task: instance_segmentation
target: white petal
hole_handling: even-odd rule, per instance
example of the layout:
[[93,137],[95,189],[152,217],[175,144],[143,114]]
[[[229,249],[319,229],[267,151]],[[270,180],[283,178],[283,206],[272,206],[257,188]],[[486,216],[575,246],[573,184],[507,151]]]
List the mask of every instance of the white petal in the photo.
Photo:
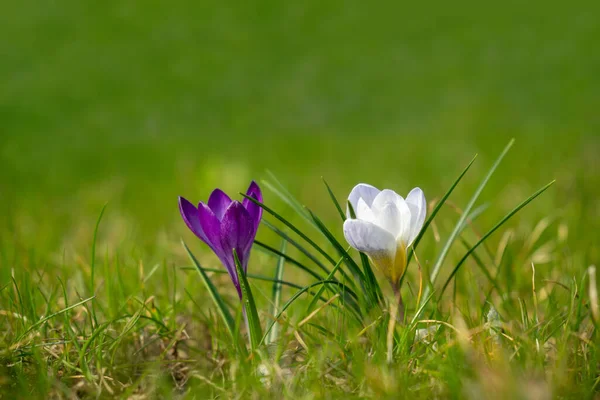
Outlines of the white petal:
[[408,195],[406,199],[406,202],[411,211],[410,234],[407,242],[407,246],[410,246],[416,238],[423,226],[426,217],[427,209],[427,203],[423,191],[417,187],[412,190]]
[[[355,186],[352,190],[349,195],[348,200],[351,204],[355,212],[357,211],[359,199],[363,199],[368,207],[371,207],[374,199],[380,192],[380,190],[370,185],[361,183]],[[347,209],[347,217],[350,218],[350,211],[348,206]]]
[[385,204],[392,203],[397,205],[404,201],[404,199],[394,191],[389,189],[384,189],[376,196],[370,208],[374,209],[383,207]]
[[394,191],[386,189],[381,192],[375,199],[371,208],[375,216],[376,224],[393,234],[396,240],[402,240],[406,245],[410,232],[411,213],[409,208],[404,199]]
[[385,230],[372,223],[354,219],[349,219],[344,222],[344,235],[349,244],[356,250],[363,252],[372,257],[377,259],[384,258],[388,258],[393,261],[394,260],[397,246],[394,236]]
[[355,211],[356,215],[356,219],[362,220],[370,222],[374,222],[375,221],[375,217],[371,209],[367,204],[361,197],[358,201],[357,209],[356,207]]

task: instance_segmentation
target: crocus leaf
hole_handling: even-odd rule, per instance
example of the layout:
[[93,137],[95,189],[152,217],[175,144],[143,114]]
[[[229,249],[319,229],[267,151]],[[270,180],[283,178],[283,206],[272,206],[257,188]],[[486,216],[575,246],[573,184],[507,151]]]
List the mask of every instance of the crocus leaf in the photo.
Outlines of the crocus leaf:
[[[276,280],[270,277],[254,274],[246,273],[246,277],[249,279],[254,279],[274,283],[279,283],[279,284],[297,289],[301,289],[304,287],[285,280]],[[337,286],[346,293],[351,296],[356,300],[358,298],[355,292],[350,289],[349,287],[337,281],[335,286]],[[227,270],[213,268],[209,268],[201,267],[204,272],[209,272],[219,274],[228,274]],[[180,267],[181,270],[196,270],[196,267]],[[327,301],[327,299],[321,296],[320,301]],[[315,295],[316,293],[310,292],[311,295]],[[334,304],[332,307],[336,307]]]
[[344,220],[345,222],[346,216],[341,207],[334,194],[326,180],[322,177],[323,182],[325,185],[329,195],[337,210],[343,222]]
[[[472,256],[476,264],[484,275],[490,282],[492,286],[498,293],[502,293],[501,289],[498,284],[495,278],[491,274],[488,270],[484,263],[478,255],[474,252]],[[468,241],[461,236],[460,240],[464,247],[468,250],[472,248]]]
[[[514,143],[514,139],[512,139],[504,149],[500,155],[496,160],[478,187],[465,208],[462,215],[457,222],[453,231],[447,240],[434,265],[430,278],[431,281],[434,285],[444,261],[449,252],[452,245],[458,236],[464,223],[466,220],[479,196],[502,161]],[[426,288],[423,297],[427,298],[429,294],[429,288]]]
[[311,210],[307,209],[316,224],[323,234],[340,254],[354,277],[359,283],[363,291],[367,293],[367,296],[369,308],[373,305],[373,300],[377,298],[377,295],[370,286],[370,282],[366,280],[364,275],[354,260],[351,258],[346,250],[326,227],[323,223]]
[[443,286],[438,296],[441,297],[452,279],[471,254],[490,236],[512,217],[524,207],[544,192],[556,182],[552,181],[534,193],[516,207],[500,220],[498,223],[479,239],[476,244],[471,247],[455,267]]
[[[316,282],[304,287],[297,292],[282,306],[280,311],[275,316],[274,321],[269,324],[263,337],[261,343],[265,342],[266,338],[266,335],[270,332],[274,325],[278,323],[278,321],[286,310],[303,294],[310,291],[310,289],[318,286],[327,284],[338,285],[344,285],[339,282],[334,280],[322,280],[324,281]],[[362,322],[360,318],[356,319],[360,322]]]
[[[315,296],[311,301],[306,311],[306,314],[308,314],[312,311],[323,292],[328,285],[324,285],[320,287]],[[333,269],[330,274],[326,279],[327,280],[331,280],[333,276],[340,267],[346,256],[342,256],[336,265]]]
[[[325,257],[330,264],[334,266],[336,263],[334,259],[311,239],[291,223],[269,207],[260,202],[243,194],[241,195],[258,205],[265,211],[280,221],[284,224],[309,244],[324,257]],[[263,223],[290,242],[290,244],[295,244],[287,235],[263,219]],[[350,284],[354,287],[354,281],[349,280]],[[295,245],[300,250],[302,246]],[[325,268],[328,274],[330,271]],[[319,262],[318,265],[323,266]],[[307,252],[306,255],[311,254]],[[317,261],[314,258],[313,261]]]
[[233,251],[236,269],[242,292],[242,300],[244,304],[248,326],[248,330],[250,341],[251,349],[254,350],[259,346],[262,336],[262,331],[253,295],[245,273],[244,272],[237,253],[235,249]]
[[[306,266],[295,259],[268,245],[260,241],[255,240],[254,245],[268,253],[270,253],[280,258],[282,258],[286,261],[295,266],[318,280],[324,279],[319,275]],[[284,239],[282,239],[287,243],[290,242]]]
[[287,204],[294,209],[294,211],[312,225],[314,225],[305,211],[302,204],[297,200],[281,182],[271,171],[266,171],[272,182],[267,181],[263,180],[262,184],[270,190]]
[[232,337],[233,340],[236,340],[235,333],[235,321],[213,283],[185,243],[182,240],[182,244],[186,251],[190,259],[196,268],[200,276],[214,303],[217,308],[219,314]]
[[[364,283],[364,276],[362,272],[354,260],[350,257],[348,253],[344,248],[328,229],[325,225],[311,210],[307,208],[307,210],[323,234],[334,247],[341,255],[345,257],[345,261],[351,272],[356,278],[358,278],[361,284]],[[338,264],[335,262],[334,266]]]
[[330,270],[314,255],[303,246],[293,239],[288,235],[265,219],[263,219],[261,223],[285,240],[291,245],[297,249],[304,255],[309,259],[318,267],[327,274],[329,274]]
[[[275,271],[272,289],[272,302],[271,306],[270,315],[276,315],[279,311],[281,300],[282,287],[281,281],[283,277],[285,262],[285,258],[280,256],[278,259]],[[267,344],[273,343],[277,340],[279,333],[278,325],[275,325],[267,337]],[[280,252],[285,255],[287,241],[282,240]],[[320,294],[317,294],[316,300],[320,297]]]
[[454,182],[452,185],[444,195],[437,203],[432,212],[425,222],[420,232],[417,236],[408,255],[408,262],[410,262],[414,251],[420,242],[427,229],[434,219],[441,208],[467,172],[470,168],[478,156],[476,155],[470,162]]
[[253,198],[249,197],[244,194],[240,193],[243,196],[261,207],[265,211],[270,214],[288,227],[309,244],[331,263],[332,265],[336,264],[335,260],[320,247],[316,243],[303,233],[289,221],[267,206]]

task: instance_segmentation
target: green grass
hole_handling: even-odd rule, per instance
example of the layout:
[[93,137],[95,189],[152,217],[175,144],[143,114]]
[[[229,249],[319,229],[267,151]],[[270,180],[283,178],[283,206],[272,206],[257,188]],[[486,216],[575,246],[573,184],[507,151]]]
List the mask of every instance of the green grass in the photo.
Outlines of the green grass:
[[[435,398],[595,398],[599,390],[597,318],[591,317],[598,303],[587,267],[600,262],[600,113],[600,54],[597,4],[523,3],[488,5],[471,2],[424,4],[382,3],[371,8],[360,2],[238,2],[234,4],[131,2],[19,2],[5,5],[0,16],[0,272],[0,397],[11,398],[217,398]],[[440,261],[430,300],[418,320],[442,321],[426,340],[414,340],[415,331],[438,323],[428,322],[396,326],[393,364],[387,364],[387,309],[362,313],[368,328],[360,324],[345,286],[357,292],[359,309],[367,303],[347,258],[336,268],[345,249],[339,213],[321,176],[342,206],[352,186],[363,181],[405,193],[418,184],[432,205],[439,201],[476,153],[477,159],[425,232],[403,282],[408,322],[417,314],[420,276],[429,276]],[[243,355],[239,344],[248,344],[238,299],[226,275],[209,271],[221,268],[216,258],[187,231],[177,211],[177,195],[204,201],[214,186],[237,194],[254,178],[263,185],[266,204],[310,238],[326,257],[266,211],[265,218],[293,241],[282,251],[280,234],[263,224],[249,265],[249,280],[264,335],[274,317],[301,288],[327,278],[332,282],[311,288],[283,311],[275,333],[256,353]],[[232,312],[233,332],[224,323],[180,242],[183,237]],[[509,139],[517,140],[470,209],[478,217],[458,225],[476,190]],[[556,183],[499,228],[463,261],[463,256],[505,216],[537,190],[556,178]],[[299,202],[288,199],[268,171],[272,172]],[[445,257],[439,257],[453,231],[455,238]],[[362,272],[364,259],[349,252]],[[441,299],[438,293],[458,266]],[[387,285],[377,274],[384,295],[389,295]],[[304,204],[314,213],[297,214]],[[272,279],[283,283],[274,291]]]

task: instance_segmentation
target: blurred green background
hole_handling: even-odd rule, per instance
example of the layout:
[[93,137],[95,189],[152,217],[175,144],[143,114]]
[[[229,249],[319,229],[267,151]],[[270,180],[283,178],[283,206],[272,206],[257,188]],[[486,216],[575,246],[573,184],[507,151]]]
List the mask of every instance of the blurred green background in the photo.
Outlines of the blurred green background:
[[[324,175],[340,199],[360,180],[406,193],[414,186],[421,186],[430,200],[441,196],[476,152],[480,156],[452,200],[462,207],[510,137],[517,143],[481,197],[491,205],[480,221],[486,228],[540,186],[556,178],[557,184],[511,224],[529,229],[548,214],[569,227],[569,247],[580,256],[581,268],[599,260],[600,194],[600,31],[598,2],[506,2],[495,4],[472,2],[367,3],[355,1],[164,2],[154,1],[29,1],[4,4],[0,20],[0,205],[2,252],[6,259],[16,251],[30,252],[42,259],[58,257],[64,252],[88,252],[94,224],[104,202],[109,204],[103,235],[129,254],[169,258],[169,247],[181,237],[192,239],[178,215],[177,195],[203,201],[216,185],[233,194],[245,189],[250,179],[264,177],[266,168],[274,172],[302,201],[332,222],[338,220],[319,178]],[[266,201],[285,208],[267,192]]]

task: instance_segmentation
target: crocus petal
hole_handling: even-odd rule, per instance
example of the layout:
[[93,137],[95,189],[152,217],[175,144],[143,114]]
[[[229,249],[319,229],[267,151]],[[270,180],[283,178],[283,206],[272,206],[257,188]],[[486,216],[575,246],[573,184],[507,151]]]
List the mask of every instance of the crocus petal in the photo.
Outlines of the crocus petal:
[[[355,186],[350,193],[348,199],[354,210],[356,212],[358,205],[358,201],[362,198],[365,202],[368,207],[371,207],[374,199],[380,192],[380,190],[371,185],[361,183]],[[347,217],[351,218],[350,208],[347,205]]]
[[204,232],[200,222],[199,211],[193,204],[183,197],[179,197],[179,206],[180,212],[184,221],[190,230],[199,238],[203,241],[208,244],[208,240]]
[[221,251],[220,230],[220,222],[211,209],[205,203],[199,202],[198,209],[199,220],[206,238],[205,242],[210,246],[213,251],[222,260],[221,256],[222,250]]
[[386,189],[380,192],[374,200],[371,209],[375,216],[375,223],[389,232],[395,237],[397,241],[407,242],[410,231],[411,212],[404,199],[394,191]]
[[356,219],[358,219],[370,222],[375,222],[375,216],[372,210],[371,209],[361,197],[358,201],[357,209],[356,207],[355,211],[356,215]]
[[[259,224],[261,220],[263,209],[245,197],[242,202],[243,206],[247,210],[253,223],[254,230],[256,234]],[[253,198],[262,204],[263,200],[262,193],[260,188],[256,182],[252,181],[246,193],[246,195]]]
[[224,214],[226,210],[232,202],[231,198],[220,189],[215,189],[209,197],[208,202],[208,206],[212,211],[219,221],[222,220]]
[[372,262],[378,267],[385,277],[389,279],[393,284],[396,284],[404,272],[406,267],[406,247],[400,242],[390,233],[382,228],[372,223],[354,219],[349,219],[344,222],[344,235],[349,244],[354,248],[368,255]]
[[370,222],[354,219],[349,219],[344,222],[343,230],[345,238],[353,248],[366,254],[374,258],[387,258],[394,260],[397,245],[394,236],[390,233],[382,228]]
[[407,245],[410,246],[417,237],[423,226],[427,212],[427,203],[423,191],[417,187],[412,190],[408,195],[406,199],[406,202],[410,209],[411,213],[411,228],[408,242]]
[[[233,261],[233,248],[237,253],[243,268],[246,270],[250,248],[254,238],[255,232],[254,227],[254,223],[245,207],[239,201],[233,201],[226,211],[221,224],[221,244],[224,254]],[[231,264],[235,267],[235,264]]]

